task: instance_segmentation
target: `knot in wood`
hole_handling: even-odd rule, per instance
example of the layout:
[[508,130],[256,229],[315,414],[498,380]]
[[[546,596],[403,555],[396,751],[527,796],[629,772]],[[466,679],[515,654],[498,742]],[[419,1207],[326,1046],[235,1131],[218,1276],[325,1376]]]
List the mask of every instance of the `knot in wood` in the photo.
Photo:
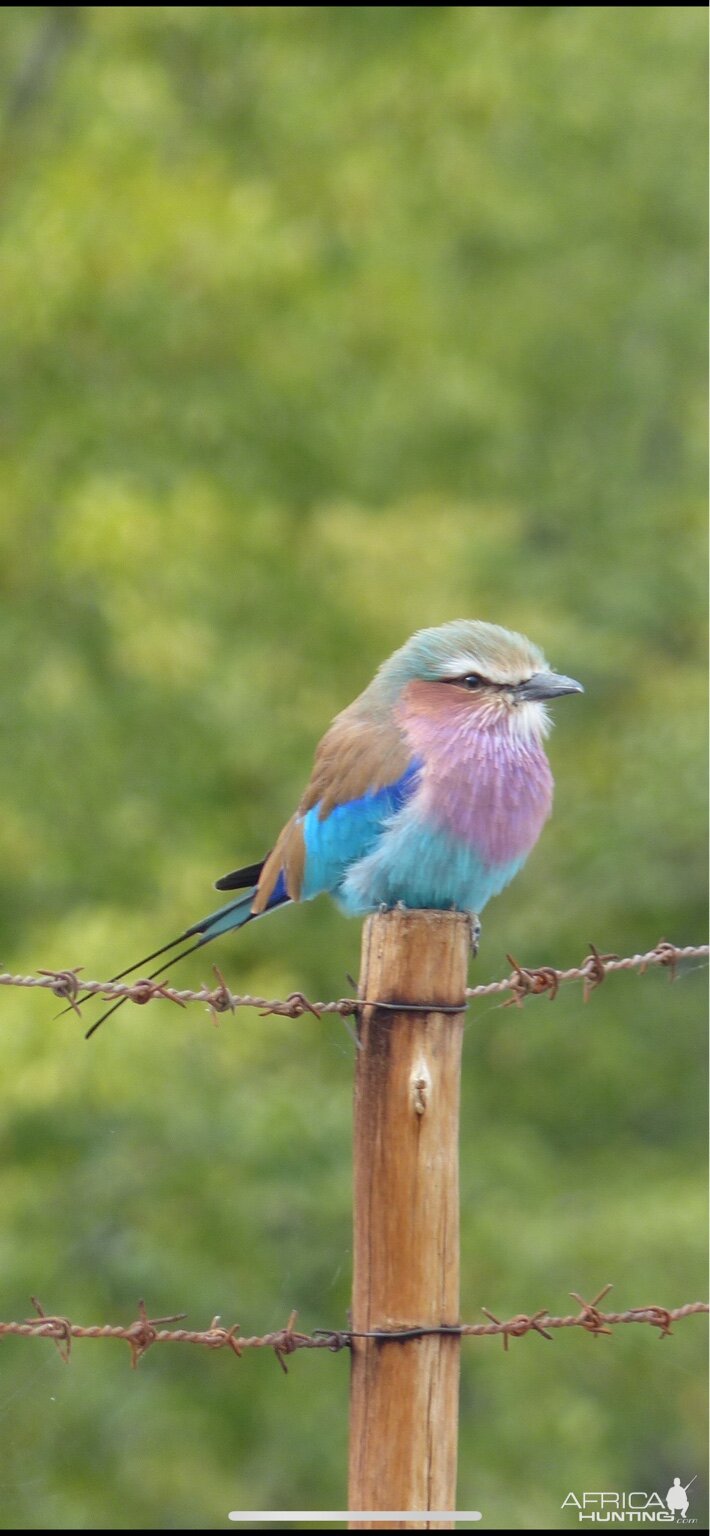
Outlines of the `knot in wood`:
[[432,1088],[432,1079],[428,1064],[424,1058],[420,1057],[414,1066],[410,1075],[410,1101],[415,1114],[422,1117],[429,1106]]

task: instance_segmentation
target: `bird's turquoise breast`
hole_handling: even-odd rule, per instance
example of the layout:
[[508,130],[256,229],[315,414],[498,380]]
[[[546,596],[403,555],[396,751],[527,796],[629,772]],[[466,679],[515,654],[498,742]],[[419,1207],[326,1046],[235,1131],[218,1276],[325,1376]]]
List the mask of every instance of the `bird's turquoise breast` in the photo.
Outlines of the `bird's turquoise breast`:
[[412,807],[408,807],[395,817],[372,850],[348,869],[334,895],[345,913],[355,915],[400,903],[415,909],[452,909],[479,913],[489,900],[506,886],[525,862],[526,854],[502,863],[486,863],[475,850],[446,831],[423,824]]

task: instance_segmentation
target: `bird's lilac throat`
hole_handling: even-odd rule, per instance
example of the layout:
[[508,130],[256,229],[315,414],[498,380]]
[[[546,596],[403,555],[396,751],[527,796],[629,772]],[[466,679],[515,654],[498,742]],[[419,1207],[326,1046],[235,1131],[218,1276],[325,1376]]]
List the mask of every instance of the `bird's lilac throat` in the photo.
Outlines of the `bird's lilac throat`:
[[493,710],[479,707],[477,702],[455,690],[418,680],[405,687],[397,717],[423,767],[418,799],[423,816],[475,850],[486,865],[501,865],[526,855],[536,842],[552,807],[553,779],[538,731],[516,729],[517,721],[503,702]]

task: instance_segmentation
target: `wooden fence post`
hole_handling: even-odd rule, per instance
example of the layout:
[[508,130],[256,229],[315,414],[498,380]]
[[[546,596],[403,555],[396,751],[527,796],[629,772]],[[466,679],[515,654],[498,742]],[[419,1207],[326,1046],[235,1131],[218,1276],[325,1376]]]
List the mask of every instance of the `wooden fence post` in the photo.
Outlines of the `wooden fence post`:
[[[471,922],[465,914],[394,909],[369,917],[363,933],[360,997],[380,1003],[402,1003],[402,1008],[363,1007],[359,1020],[354,1113],[354,1268],[352,1326],[354,1332],[459,1323],[459,1193],[458,1160],[460,1068],[464,998],[471,941]],[[352,1350],[349,1503],[350,1511],[455,1511],[460,1338],[433,1335],[404,1342],[354,1339]],[[452,1523],[429,1521],[425,1514],[420,1521],[350,1520],[351,1528],[443,1528]]]

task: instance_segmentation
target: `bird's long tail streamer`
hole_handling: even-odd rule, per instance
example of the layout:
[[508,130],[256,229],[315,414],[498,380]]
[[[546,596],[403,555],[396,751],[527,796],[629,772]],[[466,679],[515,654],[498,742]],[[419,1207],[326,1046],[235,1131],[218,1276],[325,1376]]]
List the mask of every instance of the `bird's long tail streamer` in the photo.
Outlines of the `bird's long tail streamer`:
[[[154,980],[169,968],[209,942],[220,934],[233,928],[242,926],[252,918],[251,907],[254,896],[254,888],[192,925],[173,940],[132,964],[110,978],[111,983],[120,981],[197,934],[201,935],[197,942],[168,960],[147,976],[147,980]],[[129,999],[122,997],[106,1010],[87,1032],[85,1038],[90,1038],[102,1023]],[[92,994],[86,994],[82,1002]]]

